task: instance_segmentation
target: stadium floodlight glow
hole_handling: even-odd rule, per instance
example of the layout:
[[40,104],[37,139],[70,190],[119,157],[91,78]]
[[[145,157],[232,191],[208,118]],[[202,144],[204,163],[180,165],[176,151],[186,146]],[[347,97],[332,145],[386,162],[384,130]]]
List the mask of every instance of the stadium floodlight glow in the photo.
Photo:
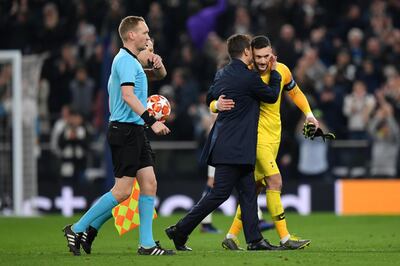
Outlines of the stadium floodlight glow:
[[23,174],[22,133],[22,74],[21,76],[22,68],[22,56],[20,50],[9,50],[7,51],[0,51],[0,62],[11,62],[12,66],[12,142],[12,150],[13,158],[12,156],[13,184],[13,202],[14,214],[18,216],[23,215]]

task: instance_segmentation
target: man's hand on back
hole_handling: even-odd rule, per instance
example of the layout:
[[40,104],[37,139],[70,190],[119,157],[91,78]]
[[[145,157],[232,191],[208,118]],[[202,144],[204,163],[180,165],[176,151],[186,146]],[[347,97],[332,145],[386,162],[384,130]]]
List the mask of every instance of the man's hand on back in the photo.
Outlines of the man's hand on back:
[[221,112],[222,111],[228,111],[235,107],[235,103],[232,99],[228,99],[224,98],[227,97],[224,95],[220,95],[218,99],[216,104],[216,108]]

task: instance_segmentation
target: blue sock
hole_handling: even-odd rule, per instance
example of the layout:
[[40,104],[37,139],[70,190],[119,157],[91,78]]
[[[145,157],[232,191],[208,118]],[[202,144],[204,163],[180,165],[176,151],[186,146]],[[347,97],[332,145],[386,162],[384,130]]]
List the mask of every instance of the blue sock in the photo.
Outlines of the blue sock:
[[140,195],[139,202],[139,213],[140,217],[139,236],[139,241],[141,246],[145,248],[150,248],[155,246],[155,243],[153,238],[152,227],[153,218],[154,210],[154,196],[144,195]]
[[90,226],[94,227],[97,231],[99,231],[103,224],[107,221],[112,217],[112,211],[106,211],[106,212],[97,218],[91,223],[90,222]]
[[111,212],[112,208],[116,206],[118,203],[116,199],[114,197],[111,192],[108,192],[101,197],[81,218],[78,222],[73,225],[72,230],[76,233],[80,233],[85,231],[94,220],[99,217],[107,211]]

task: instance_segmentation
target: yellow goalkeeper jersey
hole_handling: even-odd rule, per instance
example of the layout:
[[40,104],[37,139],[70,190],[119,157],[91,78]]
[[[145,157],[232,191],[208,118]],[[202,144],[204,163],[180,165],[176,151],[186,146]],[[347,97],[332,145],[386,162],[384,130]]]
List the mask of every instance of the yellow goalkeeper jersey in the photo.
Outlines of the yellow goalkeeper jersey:
[[[257,144],[281,143],[281,121],[280,114],[281,96],[283,90],[287,91],[289,95],[297,107],[307,116],[312,114],[312,112],[307,99],[294,80],[290,71],[286,65],[278,62],[276,69],[280,74],[282,78],[278,100],[273,104],[271,104],[260,102],[260,112],[258,128],[258,139]],[[270,72],[269,70],[265,73],[261,74],[262,81],[268,84],[270,77]],[[216,100],[210,103],[210,110],[215,113],[218,112],[215,104]],[[254,67],[250,66],[251,70]]]
[[[281,123],[280,110],[282,91],[284,90],[289,91],[293,89],[297,86],[295,82],[292,77],[291,73],[287,66],[283,64],[278,62],[276,69],[280,74],[282,78],[278,100],[273,104],[269,104],[264,102],[260,102],[260,114],[258,128],[258,144],[275,143],[279,143],[281,140]],[[260,76],[265,83],[269,83],[270,75],[270,71],[268,71]]]

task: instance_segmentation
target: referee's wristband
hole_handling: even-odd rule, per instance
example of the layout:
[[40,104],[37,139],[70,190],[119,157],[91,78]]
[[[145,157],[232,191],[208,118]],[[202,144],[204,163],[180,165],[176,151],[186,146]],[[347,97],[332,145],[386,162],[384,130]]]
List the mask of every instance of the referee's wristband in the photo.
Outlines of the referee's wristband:
[[149,112],[146,110],[141,116],[141,117],[148,126],[152,126],[157,120],[152,116],[150,116]]

